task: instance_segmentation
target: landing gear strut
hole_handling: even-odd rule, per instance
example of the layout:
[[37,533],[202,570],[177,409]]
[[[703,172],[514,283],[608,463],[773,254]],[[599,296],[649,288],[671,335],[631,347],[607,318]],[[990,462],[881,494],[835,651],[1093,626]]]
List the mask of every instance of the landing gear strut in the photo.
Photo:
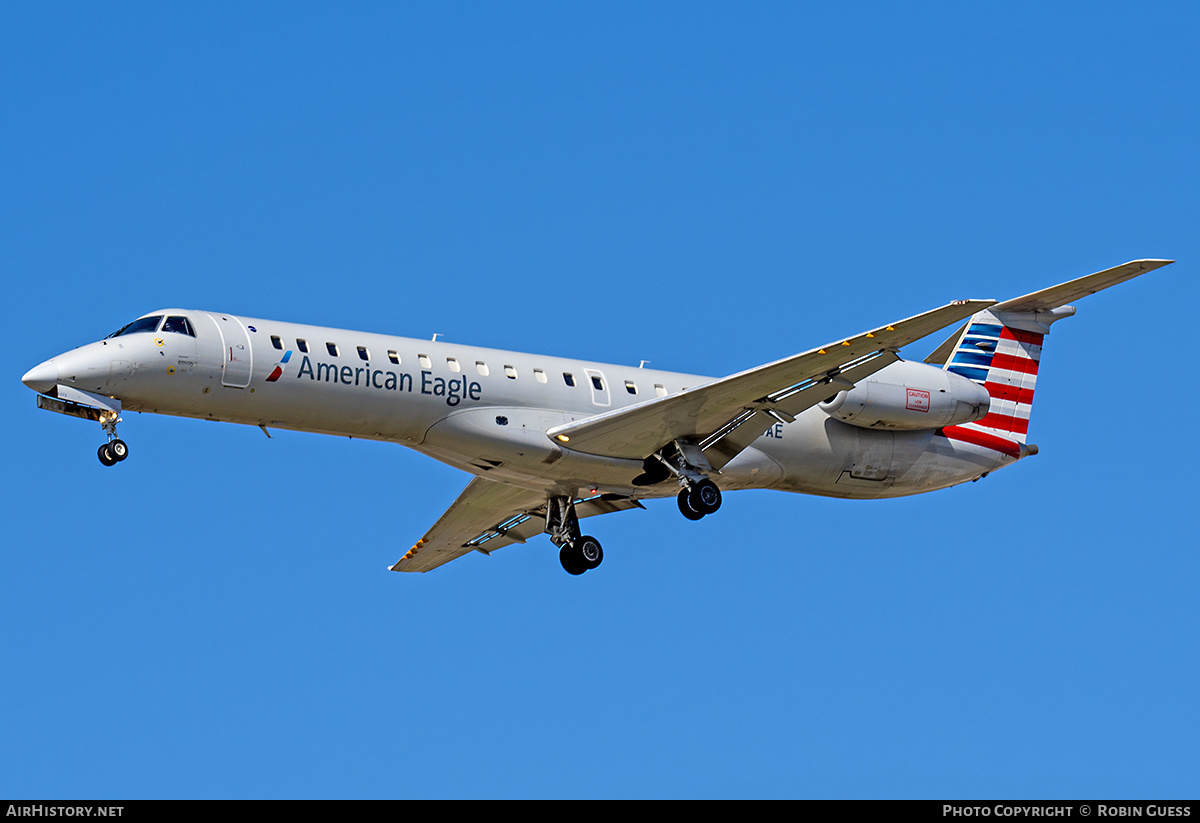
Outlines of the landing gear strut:
[[572,499],[567,497],[550,497],[547,502],[547,519],[545,531],[549,534],[552,542],[560,547],[559,558],[564,570],[573,575],[579,575],[600,565],[603,559],[602,547],[597,539],[591,536],[581,535]]
[[673,475],[677,478],[681,488],[677,500],[680,511],[688,520],[698,520],[717,511],[720,507],[722,500],[720,489],[705,474],[713,470],[704,453],[695,442],[688,440],[678,440],[653,456],[660,466],[651,472],[650,459],[646,460],[644,473],[634,480],[635,484],[643,484]]
[[109,439],[107,443],[100,446],[97,453],[100,462],[106,466],[112,466],[126,459],[129,452],[127,444],[116,436],[116,425],[121,419],[114,413],[109,412],[102,414],[100,421],[103,428]]

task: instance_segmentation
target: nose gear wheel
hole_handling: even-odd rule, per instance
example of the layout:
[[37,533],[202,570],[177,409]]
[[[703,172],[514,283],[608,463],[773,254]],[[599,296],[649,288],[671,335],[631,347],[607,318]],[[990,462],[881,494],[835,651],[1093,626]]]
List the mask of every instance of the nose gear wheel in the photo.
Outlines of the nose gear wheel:
[[103,412],[100,417],[100,423],[108,438],[108,442],[99,447],[97,454],[100,461],[105,467],[110,467],[128,458],[129,450],[127,444],[116,436],[116,425],[121,419],[113,412]]

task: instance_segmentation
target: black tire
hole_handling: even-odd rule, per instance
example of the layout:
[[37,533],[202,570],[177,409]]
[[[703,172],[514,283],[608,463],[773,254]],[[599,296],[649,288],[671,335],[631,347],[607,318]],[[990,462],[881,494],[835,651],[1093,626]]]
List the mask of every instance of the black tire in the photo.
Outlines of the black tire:
[[113,455],[108,444],[104,444],[99,447],[97,454],[100,461],[104,466],[109,467],[113,466],[118,461]]
[[129,451],[126,443],[123,440],[115,439],[108,444],[108,449],[113,458],[118,462],[125,460],[128,456]]
[[585,566],[589,570],[598,567],[601,563],[603,559],[603,551],[600,543],[596,538],[589,536],[583,536],[575,541],[574,547],[579,559]]
[[584,563],[580,554],[574,548],[571,544],[565,544],[560,549],[560,562],[565,571],[573,575],[580,575],[587,571],[587,567]]
[[706,479],[692,487],[689,496],[689,502],[692,508],[706,515],[714,513],[720,508],[722,501],[721,491],[711,480]]
[[704,513],[694,508],[689,489],[683,489],[678,495],[677,500],[679,509],[685,518],[695,521],[701,519],[704,515]]

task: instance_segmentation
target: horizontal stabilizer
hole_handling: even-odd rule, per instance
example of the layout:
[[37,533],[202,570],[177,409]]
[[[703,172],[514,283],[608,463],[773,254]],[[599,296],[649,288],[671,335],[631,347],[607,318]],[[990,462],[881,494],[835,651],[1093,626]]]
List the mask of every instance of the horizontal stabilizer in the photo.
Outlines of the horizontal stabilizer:
[[992,312],[1040,312],[1055,309],[1173,262],[1173,260],[1146,259],[1131,262],[1017,298],[1002,302],[992,307]]
[[[1143,259],[1130,262],[991,306],[989,311],[993,317],[1026,313],[1030,315],[1023,325],[1033,330],[1046,332],[1053,321],[1070,314],[1070,310],[1058,313],[1054,312],[1072,302],[1166,265],[1175,261],[1160,259]],[[969,326],[969,321],[925,358],[923,362],[939,365],[947,363]]]

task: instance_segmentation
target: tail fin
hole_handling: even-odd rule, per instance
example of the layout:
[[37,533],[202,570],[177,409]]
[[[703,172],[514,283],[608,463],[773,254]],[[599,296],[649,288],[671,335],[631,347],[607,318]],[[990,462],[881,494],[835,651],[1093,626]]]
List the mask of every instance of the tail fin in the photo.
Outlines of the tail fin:
[[[952,355],[944,365],[945,369],[981,384],[992,398],[987,416],[967,426],[1025,444],[1045,331],[1033,329],[1032,313],[1006,314],[988,310],[975,314],[962,331]],[[1051,322],[1074,313],[1074,308],[1064,307],[1070,311],[1058,310],[1052,318],[1043,318],[1044,328]]]
[[[1173,262],[1169,260],[1139,260],[995,305],[972,316],[970,320],[926,359],[927,363],[942,364],[945,369],[977,382],[987,390],[991,400],[989,413],[980,420],[957,427],[1021,446],[1025,445],[1044,337],[1057,320],[1074,315],[1076,310],[1067,303]],[[1022,449],[1003,449],[1018,454]]]

